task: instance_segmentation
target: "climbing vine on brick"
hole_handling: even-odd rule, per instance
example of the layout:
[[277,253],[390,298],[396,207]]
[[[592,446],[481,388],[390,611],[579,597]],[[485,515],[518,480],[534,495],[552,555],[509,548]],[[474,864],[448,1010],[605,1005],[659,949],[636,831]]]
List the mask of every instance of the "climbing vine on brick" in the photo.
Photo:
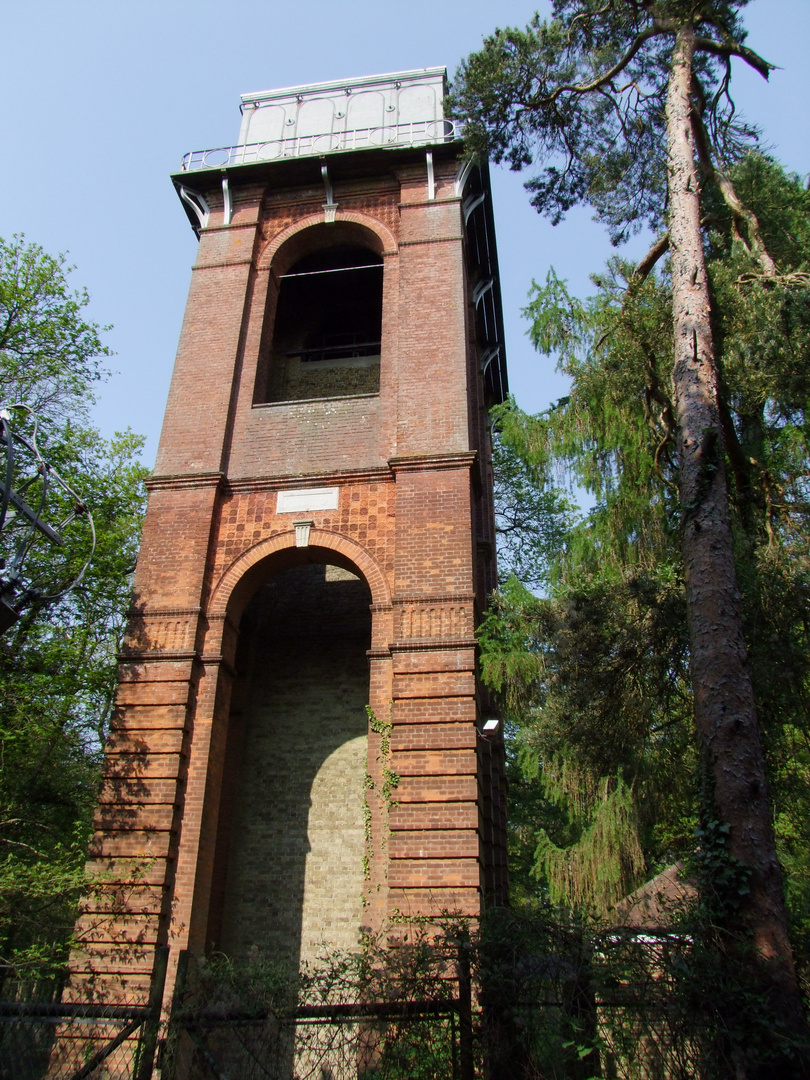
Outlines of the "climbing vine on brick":
[[[376,760],[381,766],[381,779],[377,783],[366,768],[364,779],[363,820],[364,824],[365,850],[363,858],[363,874],[365,882],[370,880],[374,853],[372,830],[372,812],[368,793],[374,792],[379,802],[382,820],[381,854],[387,855],[388,837],[390,832],[389,819],[391,807],[395,805],[392,795],[398,784],[400,777],[391,768],[391,745],[392,723],[391,718],[393,703],[390,702],[388,720],[379,720],[371,706],[365,706],[371,731],[380,737],[379,751]],[[384,862],[384,872],[387,876],[387,858]]]

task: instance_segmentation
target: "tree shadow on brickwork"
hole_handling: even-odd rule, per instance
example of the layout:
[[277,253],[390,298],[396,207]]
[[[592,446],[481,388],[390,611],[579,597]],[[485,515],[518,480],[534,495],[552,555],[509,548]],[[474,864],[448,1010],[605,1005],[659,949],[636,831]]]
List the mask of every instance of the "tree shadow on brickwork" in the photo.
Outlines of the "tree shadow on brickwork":
[[368,650],[370,642],[370,594],[366,583],[333,566],[309,565],[283,571],[258,590],[242,617],[227,745],[208,947],[240,960],[259,955],[297,967],[300,961],[313,960],[325,946],[350,948],[356,943],[362,912],[364,835],[362,814],[367,750]]
[[[69,977],[62,991],[63,1002],[72,1002],[145,1004],[155,948],[153,916],[160,909],[165,875],[165,851],[160,844],[164,833],[156,833],[157,845],[148,833],[143,833],[143,807],[155,804],[156,785],[176,784],[176,780],[155,779],[161,772],[147,731],[135,729],[127,718],[126,703],[114,705],[105,728],[105,754],[92,836],[87,849],[88,863],[72,941]],[[141,654],[155,647],[147,632],[144,616],[145,604],[135,592],[128,613],[128,625],[119,663],[119,699],[127,702],[127,690],[142,679]],[[120,972],[129,968],[132,974],[123,978]],[[175,797],[161,796],[171,804]]]

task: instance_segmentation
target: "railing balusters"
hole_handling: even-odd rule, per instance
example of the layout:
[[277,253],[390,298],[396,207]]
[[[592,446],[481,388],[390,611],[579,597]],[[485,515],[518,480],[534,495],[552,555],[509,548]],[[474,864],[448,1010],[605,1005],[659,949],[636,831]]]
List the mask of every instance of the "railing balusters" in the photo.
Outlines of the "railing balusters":
[[[227,165],[245,165],[265,161],[281,160],[295,157],[316,156],[326,152],[337,152],[362,148],[394,146],[420,146],[443,142],[462,137],[460,125],[451,120],[433,120],[381,126],[267,141],[191,152],[184,155],[181,165],[181,172],[188,172],[223,168],[223,161],[216,158],[209,165],[208,156],[225,154]],[[326,151],[320,143],[328,139],[333,143]]]

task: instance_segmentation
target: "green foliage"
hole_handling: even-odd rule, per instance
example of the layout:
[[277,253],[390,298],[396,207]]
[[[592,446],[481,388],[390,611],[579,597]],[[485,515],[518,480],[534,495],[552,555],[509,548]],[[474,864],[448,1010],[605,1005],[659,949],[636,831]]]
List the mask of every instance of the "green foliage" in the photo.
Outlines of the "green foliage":
[[180,981],[162,1065],[166,1078],[193,1075],[205,1053],[221,1073],[242,1078],[295,1076],[302,1080],[359,1075],[369,1080],[448,1080],[459,1075],[459,1008],[468,969],[472,987],[472,1054],[478,1076],[485,1060],[490,1076],[590,1080],[603,1076],[624,1080],[715,1080],[724,1076],[752,1075],[778,1051],[787,1077],[797,1049],[784,1022],[770,1002],[750,992],[745,971],[756,961],[745,942],[721,953],[710,945],[712,927],[704,910],[688,903],[670,907],[666,931],[609,926],[587,915],[536,900],[517,909],[493,908],[475,922],[448,914],[435,921],[398,919],[378,935],[366,935],[354,951],[324,950],[316,962],[297,967],[279,963],[255,950],[241,961],[219,955],[192,962],[187,981]]
[[[116,678],[116,657],[123,633],[143,509],[142,468],[135,458],[142,441],[129,433],[107,443],[91,430],[70,428],[65,445],[51,444],[62,470],[77,487],[81,486],[95,518],[97,550],[82,583],[59,601],[45,606],[33,605],[0,641],[0,969],[20,973],[35,969],[52,945],[51,964],[58,961],[70,930],[83,880],[84,852],[98,788],[103,743],[107,735]],[[35,556],[43,561],[43,575],[60,576],[59,558],[79,558],[77,553],[55,556],[44,545]],[[26,903],[20,902],[25,874],[31,874]]]
[[[631,892],[644,874],[645,862],[639,841],[636,807],[632,792],[619,775],[614,785],[604,781],[600,798],[587,815],[587,825],[576,844],[563,848],[557,847],[544,831],[540,832],[536,854],[537,864],[536,873],[547,881],[551,902],[587,910],[607,910]],[[587,790],[587,783],[575,782],[569,786],[579,804],[579,813],[583,813],[583,791]],[[543,775],[547,779],[554,770],[546,767]]]
[[751,872],[749,867],[733,857],[728,850],[728,834],[731,828],[728,824],[712,818],[695,831],[695,838],[699,846],[691,861],[700,885],[700,897],[704,915],[718,925],[726,925],[737,913],[744,899],[750,891]]
[[631,0],[554,0],[552,20],[542,22],[537,14],[525,29],[498,29],[458,68],[451,98],[452,113],[463,119],[470,153],[489,155],[517,170],[536,164],[540,168],[526,185],[533,204],[556,224],[574,204],[589,202],[617,244],[645,224],[657,229],[663,224],[666,186],[664,104],[674,38],[677,27],[690,20],[698,37],[697,69],[705,112],[716,146],[726,160],[733,163],[751,143],[753,133],[738,121],[728,91],[729,57],[740,56],[766,76],[769,66],[745,48],[739,12],[747,0],[715,0],[697,5],[685,0],[659,0],[655,4]]
[[83,319],[82,310],[90,300],[86,291],[71,292],[66,278],[73,268],[66,265],[65,255],[49,256],[39,245],[26,243],[24,236],[14,236],[9,243],[0,238],[0,369],[3,386],[3,404],[24,402],[37,413],[60,419],[85,414],[92,399],[90,386],[108,375],[100,359],[112,353],[100,340],[104,329]]
[[[534,893],[538,875],[556,898],[604,912],[643,879],[644,870],[675,860],[691,850],[694,816],[696,758],[692,746],[682,588],[678,577],[633,569],[621,575],[608,563],[602,575],[566,571],[568,576],[550,597],[536,598],[511,579],[497,597],[481,629],[483,677],[500,694],[510,720],[510,877],[523,895]],[[632,790],[620,778],[632,780]]]
[[[667,268],[641,282],[627,265],[613,259],[588,302],[574,300],[554,273],[529,295],[530,336],[540,351],[555,351],[559,367],[571,378],[570,395],[539,416],[526,416],[510,402],[497,413],[502,454],[521,463],[500,475],[528,477],[542,493],[564,483],[586,490],[594,505],[577,520],[556,518],[544,528],[561,536],[532,580],[546,591],[538,598],[514,580],[505,581],[481,629],[483,678],[502,696],[515,738],[509,761],[511,798],[517,814],[512,839],[520,895],[536,893],[535,875],[558,896],[604,910],[613,901],[599,891],[599,846],[609,863],[623,829],[618,812],[605,834],[597,827],[598,793],[622,777],[635,811],[624,819],[625,865],[642,868],[628,856],[638,839],[648,874],[692,852],[700,806],[700,768],[692,730],[692,696],[680,543],[681,518],[668,372],[671,366],[671,301]],[[737,191],[751,201],[777,262],[778,277],[765,278],[721,200],[712,202],[708,268],[715,296],[715,331],[721,368],[735,543],[751,669],[767,753],[779,854],[786,869],[789,905],[798,952],[807,957],[810,904],[808,733],[810,677],[808,523],[808,372],[810,217],[807,189],[768,160],[750,155],[731,173]],[[711,862],[720,886],[730,864]],[[705,831],[716,818],[707,802],[701,828]]]
[[324,950],[318,960],[298,968],[280,963],[256,951],[242,961],[218,955],[192,963],[187,981],[179,986],[178,1005],[173,1011],[162,1075],[179,1078],[194,1073],[194,1062],[207,1053],[222,1072],[248,1080],[254,1077],[297,1077],[301,1080],[320,1080],[325,1076],[361,1076],[367,1080],[445,1080],[454,1076],[454,1046],[458,1028],[449,1020],[455,1005],[454,963],[458,955],[458,934],[465,932],[458,920],[448,920],[446,925],[399,925],[389,934],[365,935],[355,951]]
[[553,562],[553,557],[564,541],[568,530],[578,517],[575,505],[569,496],[521,458],[507,450],[496,436],[493,445],[493,468],[495,487],[495,513],[500,575],[505,579],[513,575],[531,589],[548,587],[547,573]]
[[[594,1080],[599,1076],[638,1080],[664,1076],[669,1080],[707,1080],[745,1075],[793,1076],[799,1049],[784,1019],[761,993],[751,990],[750,969],[760,963],[748,941],[737,941],[732,948],[718,949],[707,910],[688,904],[672,905],[667,913],[667,930],[613,926],[537,900],[517,910],[496,909],[486,914],[474,952],[474,969],[479,980],[487,1056],[496,1075],[554,1078],[558,1080]],[[776,1056],[782,1064],[776,1072],[766,1071]]]
[[556,1080],[588,1080],[599,1075],[602,1040],[599,1034],[593,945],[594,931],[592,920],[546,903],[534,902],[519,910],[493,909],[483,919],[475,951],[475,967],[484,1015],[483,1033],[493,1076],[547,1077]]
[[[371,706],[367,705],[366,709],[370,730],[380,738],[376,760],[380,768],[380,783],[376,782],[367,769],[364,775],[364,794],[362,811],[364,827],[365,850],[363,857],[363,878],[366,882],[370,880],[375,850],[373,839],[373,815],[369,799],[371,793],[375,794],[379,813],[381,834],[380,841],[380,851],[383,857],[383,864],[387,875],[387,857],[390,828],[389,821],[391,808],[396,805],[393,795],[400,781],[399,775],[391,769],[391,739],[393,728],[390,716],[392,704],[389,708],[389,720],[382,720],[378,718]],[[368,901],[364,890],[362,899],[364,907]],[[381,882],[377,882],[376,887],[379,891]]]
[[[392,805],[392,793],[398,785],[400,778],[390,767],[391,759],[391,747],[392,723],[390,719],[386,721],[379,720],[370,706],[365,706],[371,731],[380,737],[378,761],[381,765],[382,782],[380,796],[387,808]],[[373,780],[370,786],[374,787]]]
[[[55,259],[17,237],[11,245],[0,241],[0,376],[5,394],[38,410],[38,442],[47,460],[92,509],[97,548],[81,584],[54,602],[35,601],[0,641],[0,979],[11,974],[32,978],[49,973],[65,958],[79,895],[86,886],[83,868],[87,839],[97,795],[103,744],[107,735],[116,675],[116,657],[122,637],[145,500],[142,482],[145,472],[137,459],[143,440],[129,432],[106,441],[82,422],[93,383],[104,374],[98,358],[109,353],[99,339],[99,328],[82,320],[81,311],[88,297],[67,290],[63,257]],[[27,565],[42,593],[57,592],[79,572],[88,552],[81,542],[58,548],[39,538],[30,551]],[[71,513],[71,498],[52,487],[58,517]],[[14,424],[30,433],[25,411],[14,411]],[[5,554],[15,528],[4,531]]]

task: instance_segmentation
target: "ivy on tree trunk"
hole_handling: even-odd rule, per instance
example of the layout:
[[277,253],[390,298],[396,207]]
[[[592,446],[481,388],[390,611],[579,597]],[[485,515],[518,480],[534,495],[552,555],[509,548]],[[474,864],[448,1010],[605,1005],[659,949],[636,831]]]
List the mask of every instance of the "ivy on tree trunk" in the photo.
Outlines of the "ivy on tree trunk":
[[[781,876],[771,825],[764,757],[746,651],[735,563],[725,459],[739,457],[735,434],[723,414],[721,380],[712,341],[712,307],[704,258],[703,187],[709,183],[733,215],[738,237],[757,260],[763,274],[772,278],[776,267],[764,247],[758,222],[733,191],[728,168],[756,144],[755,133],[738,121],[729,92],[732,58],[739,58],[767,78],[771,66],[747,47],[739,13],[746,0],[554,0],[552,21],[535,18],[527,30],[499,30],[461,66],[452,97],[455,113],[466,120],[470,152],[486,152],[518,169],[536,163],[539,172],[527,183],[534,205],[557,222],[577,202],[589,202],[618,243],[645,223],[661,234],[637,273],[638,282],[669,251],[673,329],[672,403],[695,720],[704,776],[706,828],[715,815],[727,830],[727,856],[740,867],[734,908],[736,925],[722,928],[729,940],[751,938],[757,959],[751,976],[800,1046],[808,1037],[788,937]],[[777,1058],[758,1064],[743,1050],[745,1076],[768,1075]],[[800,1049],[792,1064],[796,1075],[809,1075]]]

